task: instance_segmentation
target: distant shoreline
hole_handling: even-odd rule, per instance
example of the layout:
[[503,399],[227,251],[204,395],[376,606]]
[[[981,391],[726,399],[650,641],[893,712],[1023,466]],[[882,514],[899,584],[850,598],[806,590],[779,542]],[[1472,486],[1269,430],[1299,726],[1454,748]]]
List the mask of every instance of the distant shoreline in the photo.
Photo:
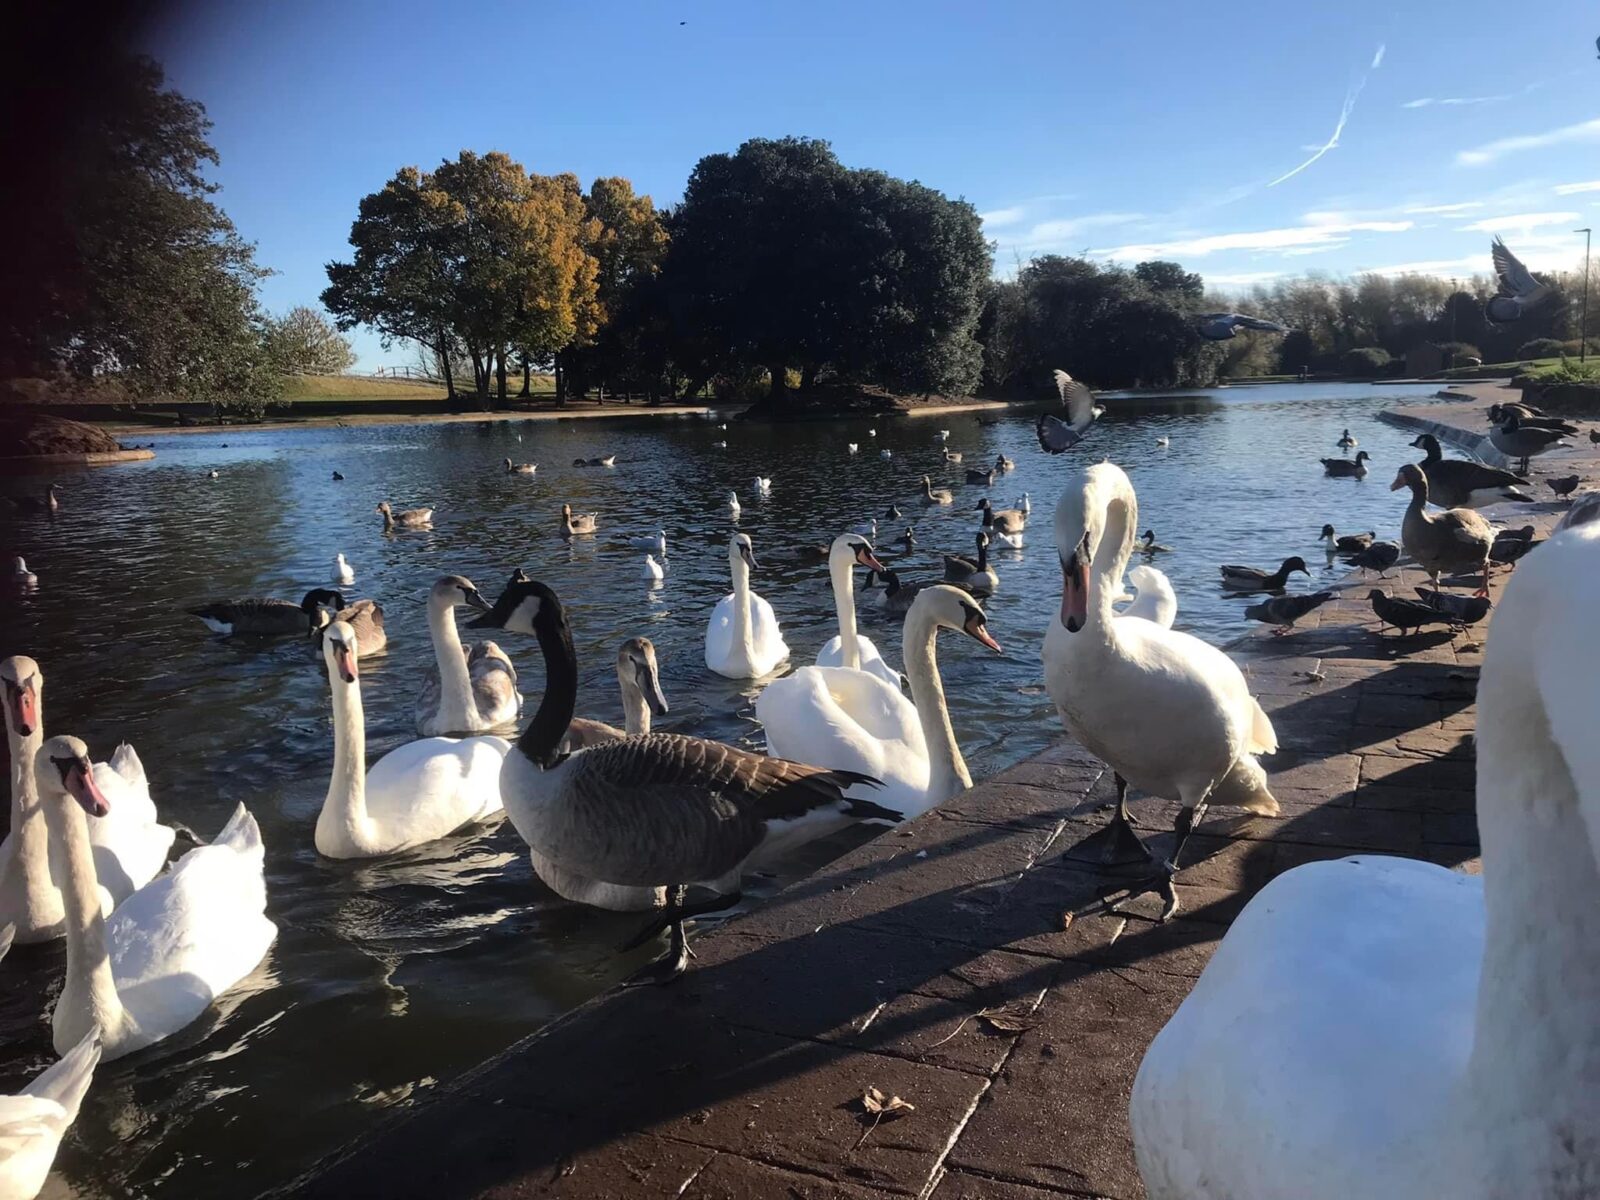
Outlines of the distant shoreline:
[[486,412],[442,413],[369,413],[304,417],[295,419],[219,425],[157,426],[113,420],[92,420],[88,422],[120,437],[243,433],[314,428],[352,428],[378,426],[596,419],[648,416],[674,417],[695,416],[708,417],[722,410],[706,405],[645,406],[641,405],[537,410],[502,410]]

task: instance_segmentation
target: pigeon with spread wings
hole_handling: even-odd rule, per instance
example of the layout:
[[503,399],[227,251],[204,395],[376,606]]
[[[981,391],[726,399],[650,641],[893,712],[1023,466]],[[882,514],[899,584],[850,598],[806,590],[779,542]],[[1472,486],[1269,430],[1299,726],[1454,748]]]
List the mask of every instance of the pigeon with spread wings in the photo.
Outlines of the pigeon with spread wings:
[[1214,341],[1231,340],[1241,329],[1277,333],[1286,333],[1290,331],[1288,327],[1277,322],[1241,313],[1212,313],[1199,316],[1198,331],[1203,338]]
[[1053,374],[1066,414],[1066,421],[1051,414],[1041,414],[1036,423],[1036,433],[1041,449],[1050,454],[1060,454],[1078,444],[1095,421],[1104,411],[1104,407],[1097,404],[1093,393],[1086,385],[1074,379],[1066,372],[1057,368]]
[[1520,319],[1531,308],[1537,305],[1553,293],[1551,287],[1535,278],[1523,263],[1509,250],[1501,238],[1497,236],[1494,240],[1491,253],[1501,292],[1490,299],[1485,306],[1485,315],[1489,321],[1498,324],[1510,324]]

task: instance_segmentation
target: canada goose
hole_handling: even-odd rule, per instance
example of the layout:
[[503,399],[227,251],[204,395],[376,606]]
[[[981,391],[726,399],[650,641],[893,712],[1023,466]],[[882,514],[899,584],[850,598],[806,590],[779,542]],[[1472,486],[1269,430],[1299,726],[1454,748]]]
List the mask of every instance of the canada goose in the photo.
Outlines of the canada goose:
[[660,563],[658,563],[652,554],[646,553],[642,568],[641,577],[649,581],[660,581],[664,579],[664,571]]
[[1277,571],[1270,573],[1255,567],[1235,565],[1224,565],[1219,568],[1222,578],[1222,585],[1225,589],[1245,591],[1282,591],[1286,585],[1289,574],[1296,571],[1309,576],[1309,571],[1303,559],[1298,556],[1291,556],[1284,560]]
[[307,592],[299,605],[274,598],[246,598],[216,602],[185,610],[191,615],[198,617],[213,631],[223,635],[275,636],[313,633],[329,621],[328,613],[323,610],[324,605],[343,606],[343,600],[339,592],[317,587]]
[[332,473],[332,481],[343,481],[346,477],[340,472],[335,469]]
[[1358,444],[1357,439],[1352,437],[1348,428],[1345,428],[1341,437],[1337,442],[1338,447],[1346,449],[1354,449]]
[[1151,554],[1170,552],[1172,547],[1156,542],[1153,529],[1147,529],[1141,537],[1140,541],[1136,544],[1135,549],[1142,553]]
[[922,498],[925,505],[932,506],[951,505],[954,499],[953,493],[947,489],[932,489],[929,476],[924,475],[922,479]]
[[902,535],[890,544],[898,544],[906,551],[910,550],[918,544],[914,536],[914,527],[908,526]]
[[965,472],[965,483],[973,485],[978,485],[986,488],[992,486],[996,473],[993,468],[983,471],[971,468],[967,468]]
[[902,517],[903,513],[895,504],[891,503],[888,508],[885,514],[885,519],[890,520],[897,520]]
[[598,522],[597,513],[573,514],[569,504],[563,504],[561,512],[563,535],[570,538],[575,535],[593,534],[597,530]]
[[985,529],[1011,535],[1020,533],[1025,529],[1027,518],[1019,509],[1010,509],[994,510],[989,499],[986,497],[981,499],[976,508],[984,513],[982,524]]
[[537,471],[537,464],[531,462],[515,463],[508,457],[503,460],[505,473],[525,474],[531,475]]
[[220,476],[219,472],[215,469],[211,469],[208,473],[208,478],[213,479],[218,479]]
[[1503,502],[1534,503],[1534,498],[1521,490],[1526,482],[1510,472],[1465,459],[1444,459],[1438,439],[1433,434],[1421,433],[1410,444],[1425,451],[1425,458],[1420,465],[1428,479],[1430,503],[1443,508],[1479,508]]
[[1503,424],[1492,429],[1490,436],[1490,443],[1503,454],[1521,461],[1520,473],[1527,474],[1531,457],[1570,445],[1562,439],[1567,435],[1560,429],[1537,427],[1525,424],[1517,414],[1512,413]]
[[1483,583],[1478,595],[1487,595],[1493,532],[1485,519],[1470,508],[1450,509],[1436,516],[1425,512],[1429,483],[1424,471],[1415,464],[1403,464],[1391,485],[1391,491],[1409,488],[1413,496],[1402,521],[1402,542],[1406,551],[1428,572],[1437,591],[1441,573],[1478,568],[1483,571]]
[[1553,293],[1551,286],[1540,282],[1506,246],[1497,234],[1491,246],[1491,255],[1500,291],[1485,304],[1484,314],[1494,324],[1509,324],[1518,320],[1530,309],[1538,305]]
[[1490,561],[1504,565],[1514,564],[1543,539],[1535,539],[1535,526],[1527,525],[1517,530],[1501,530],[1495,533],[1493,543],[1490,550]]
[[730,489],[726,494],[726,507],[731,519],[737,521],[741,513],[741,506],[736,492]]
[[1588,433],[1589,439],[1592,444],[1600,444],[1600,430],[1594,429],[1590,429]]
[[956,452],[945,450],[943,453],[943,460],[947,463],[958,464],[962,463],[964,457],[962,452]]
[[1244,617],[1275,626],[1273,632],[1275,636],[1287,635],[1297,621],[1321,605],[1334,598],[1333,591],[1321,591],[1313,594],[1276,596],[1245,608]]
[[1241,313],[1226,312],[1199,315],[1197,330],[1205,340],[1220,341],[1232,339],[1242,330],[1281,333],[1289,333],[1289,328],[1275,321]]
[[1367,451],[1360,450],[1353,459],[1345,459],[1325,458],[1320,460],[1327,476],[1343,478],[1347,477],[1362,478],[1367,474],[1366,462],[1370,457]]
[[1318,540],[1328,540],[1330,552],[1336,550],[1340,552],[1353,554],[1364,550],[1373,543],[1376,536],[1375,531],[1345,535],[1337,535],[1332,524],[1325,524],[1318,536]]
[[768,496],[771,492],[771,481],[770,477],[762,477],[758,476],[753,478],[752,487],[752,494],[759,496]]
[[1465,596],[1433,590],[1418,585],[1414,590],[1421,601],[1449,615],[1454,622],[1463,625],[1472,625],[1481,622],[1488,613],[1491,605],[1489,597]]
[[877,606],[890,613],[903,614],[908,611],[919,593],[931,585],[935,581],[920,581],[902,584],[897,573],[893,568],[886,567],[877,574],[884,580],[884,589],[878,593]]
[[1376,570],[1381,577],[1398,561],[1401,551],[1399,544],[1391,541],[1376,541],[1353,556],[1350,561],[1352,565],[1361,569],[1364,573],[1369,570]]
[[[491,609],[473,624],[536,636],[545,660],[547,687],[539,709],[508,755],[501,782],[502,801],[519,835],[545,860],[575,874],[604,883],[670,889],[668,906],[628,946],[638,945],[666,929],[672,935],[668,953],[634,978],[636,982],[666,982],[687,968],[686,919],[737,903],[743,866],[758,850],[775,850],[799,827],[866,820],[897,824],[901,814],[845,795],[846,788],[878,785],[876,780],[856,772],[828,770],[772,758],[699,738],[654,733],[601,744],[569,755],[560,750],[574,713],[578,682],[577,660],[565,610],[555,592],[540,581],[514,581]],[[720,893],[713,901],[690,906],[685,889],[699,883]]]
[[1036,420],[1035,433],[1041,449],[1050,454],[1060,454],[1078,444],[1103,410],[1088,387],[1059,368],[1052,373],[1066,414],[1066,421],[1050,414],[1043,414]]
[[26,589],[37,586],[38,576],[28,568],[23,557],[17,555],[13,560],[12,570],[10,576],[11,581],[15,586]]
[[337,584],[348,586],[355,582],[355,572],[353,567],[345,558],[342,552],[338,552],[335,557],[332,568],[332,581]]
[[1380,589],[1374,588],[1367,594],[1374,613],[1380,621],[1379,630],[1380,636],[1388,626],[1393,626],[1403,635],[1409,630],[1415,631],[1431,624],[1452,624],[1455,620],[1448,611],[1408,598],[1391,596]]
[[430,507],[405,510],[397,513],[393,511],[389,502],[385,500],[378,505],[376,511],[384,516],[384,531],[390,531],[398,528],[413,529],[431,525],[434,510]]
[[944,579],[949,582],[965,585],[976,594],[990,594],[998,587],[998,577],[988,560],[989,535],[980,529],[975,535],[977,554],[975,559],[957,555],[943,555]]
[[1012,471],[1015,467],[1015,462],[1007,457],[1002,453],[997,455],[994,466],[996,470],[1002,473]]
[[1582,481],[1580,475],[1575,474],[1546,480],[1547,484],[1557,497],[1567,497],[1577,488]]
[[1502,424],[1510,413],[1514,412],[1526,419],[1546,417],[1546,413],[1540,408],[1522,401],[1508,402],[1493,403],[1487,410],[1489,424]]

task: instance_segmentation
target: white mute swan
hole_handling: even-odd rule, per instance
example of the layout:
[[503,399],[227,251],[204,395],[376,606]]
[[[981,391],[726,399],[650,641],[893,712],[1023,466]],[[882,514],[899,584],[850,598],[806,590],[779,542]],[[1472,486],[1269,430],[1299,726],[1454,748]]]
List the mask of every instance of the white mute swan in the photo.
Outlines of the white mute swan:
[[335,556],[331,577],[333,582],[343,585],[352,585],[355,581],[355,572],[353,566],[348,563],[343,553],[339,552]]
[[[860,772],[882,781],[882,790],[873,793],[874,801],[906,817],[915,817],[971,786],[971,780],[954,737],[935,658],[935,638],[939,627],[958,630],[996,651],[1000,649],[986,631],[984,614],[973,596],[942,583],[922,588],[905,619],[903,650],[912,693],[911,703],[877,677],[844,668],[806,667],[769,685],[756,700],[756,712],[766,731],[770,754]],[[812,836],[832,832],[830,827],[819,827]]]
[[1122,469],[1107,462],[1074,471],[1055,511],[1055,537],[1064,580],[1060,612],[1049,623],[1043,649],[1046,683],[1069,734],[1110,766],[1117,777],[1118,809],[1109,829],[1110,853],[1147,854],[1131,830],[1125,803],[1129,783],[1154,796],[1181,802],[1178,843],[1161,884],[1170,917],[1178,903],[1170,880],[1188,835],[1208,803],[1233,805],[1270,816],[1279,810],[1256,755],[1276,751],[1276,735],[1237,666],[1225,654],[1201,640],[1146,620],[1117,618],[1111,608],[1133,547],[1138,511],[1135,491]]
[[826,643],[817,656],[815,664],[820,667],[843,667],[862,670],[877,677],[898,691],[901,685],[901,674],[885,661],[871,639],[858,633],[853,586],[853,569],[857,564],[878,572],[884,570],[866,539],[856,534],[844,534],[834,540],[829,551],[829,570],[840,633]]
[[498,776],[510,743],[494,736],[455,738],[432,737],[400,745],[366,771],[364,716],[358,673],[359,654],[355,632],[343,622],[334,622],[324,636],[323,651],[333,702],[334,761],[328,789],[315,826],[314,841],[319,854],[338,859],[374,857],[422,845],[500,812]]
[[453,612],[460,604],[484,611],[489,607],[471,581],[461,576],[442,576],[429,593],[428,616],[436,663],[427,674],[414,708],[417,731],[425,736],[462,735],[487,731],[514,721],[523,700],[516,687],[516,673],[507,656],[492,641],[473,646],[470,655],[462,645]]
[[726,506],[731,519],[735,521],[739,519],[741,512],[741,506],[736,492],[730,489],[726,494]]
[[754,679],[768,674],[789,657],[789,649],[783,639],[777,618],[770,604],[749,588],[749,574],[756,564],[750,537],[736,532],[729,541],[729,560],[734,591],[718,602],[708,622],[705,646],[705,662],[710,669],[729,679]]
[[99,1026],[105,1062],[136,1051],[183,1029],[202,1014],[212,1001],[256,968],[273,942],[277,928],[264,914],[266,895],[263,874],[264,851],[256,821],[241,804],[213,842],[186,853],[171,869],[134,893],[108,919],[103,917],[86,821],[103,819],[112,807],[95,780],[85,744],[75,737],[59,736],[46,740],[35,758],[35,775],[54,851],[62,865],[66,923],[67,961],[65,982],[51,1019],[56,1052],[65,1054]]
[[17,555],[13,560],[13,565],[10,578],[14,585],[23,589],[30,589],[38,585],[38,575],[28,568],[23,557]]
[[1600,525],[1556,534],[1522,564],[1497,606],[1478,685],[1476,797],[1484,873],[1471,877],[1422,861],[1376,855],[1313,863],[1283,873],[1247,904],[1189,995],[1148,1049],[1134,1084],[1130,1115],[1139,1169],[1152,1200],[1343,1200],[1350,1197],[1555,1198],[1594,1196],[1600,1186],[1600,956],[1600,741],[1600,644],[1592,637],[1593,597],[1600,586]]
[[43,1188],[63,1136],[75,1120],[103,1051],[96,1031],[91,1031],[67,1054],[14,1095],[0,1096],[0,1196],[8,1200],[32,1200]]
[[758,476],[753,478],[752,489],[752,493],[758,496],[769,496],[771,492],[771,478]]
[[[570,628],[558,596],[540,581],[513,579],[492,610],[474,624],[536,635],[545,659],[547,685],[540,707],[506,759],[501,781],[507,812],[521,837],[548,860],[587,878],[626,886],[670,888],[670,903],[629,945],[638,945],[664,930],[672,932],[669,953],[634,981],[664,981],[680,975],[688,963],[684,920],[697,914],[727,908],[739,900],[741,870],[756,851],[825,812],[843,819],[896,822],[897,815],[870,801],[848,798],[843,789],[870,783],[865,776],[782,761],[703,739],[658,733],[613,741],[568,755],[560,747],[574,712],[579,673]],[[692,906],[684,899],[688,884],[704,884],[722,893],[710,902]]]
[[[0,688],[3,692],[12,776],[10,833],[0,848],[0,925],[14,925],[18,944],[50,941],[63,935],[65,909],[57,871],[50,862],[48,835],[32,765],[43,738],[41,670],[32,658],[16,656],[0,661]],[[159,823],[142,762],[131,746],[120,744],[109,762],[93,764],[94,779],[114,805],[110,815],[90,828],[90,841],[101,892],[101,910],[107,913],[161,871],[175,837],[174,830]]]
[[640,577],[650,581],[660,581],[664,579],[664,571],[661,565],[652,554],[647,553],[644,558]]

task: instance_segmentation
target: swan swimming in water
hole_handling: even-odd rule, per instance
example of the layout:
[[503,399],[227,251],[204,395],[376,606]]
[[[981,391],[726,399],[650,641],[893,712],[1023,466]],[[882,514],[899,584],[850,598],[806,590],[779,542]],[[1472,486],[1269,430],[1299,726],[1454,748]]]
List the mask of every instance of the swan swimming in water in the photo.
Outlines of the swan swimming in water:
[[863,536],[851,533],[836,538],[830,546],[828,558],[830,578],[840,632],[819,651],[814,665],[821,667],[846,667],[866,671],[898,690],[901,685],[901,674],[885,661],[871,639],[858,632],[853,589],[853,570],[858,564],[872,571],[884,570],[870,543]]
[[717,674],[734,679],[754,679],[769,674],[790,655],[771,604],[749,588],[749,576],[756,562],[750,537],[736,532],[729,541],[729,560],[734,590],[717,604],[708,622],[705,646],[705,664]]

